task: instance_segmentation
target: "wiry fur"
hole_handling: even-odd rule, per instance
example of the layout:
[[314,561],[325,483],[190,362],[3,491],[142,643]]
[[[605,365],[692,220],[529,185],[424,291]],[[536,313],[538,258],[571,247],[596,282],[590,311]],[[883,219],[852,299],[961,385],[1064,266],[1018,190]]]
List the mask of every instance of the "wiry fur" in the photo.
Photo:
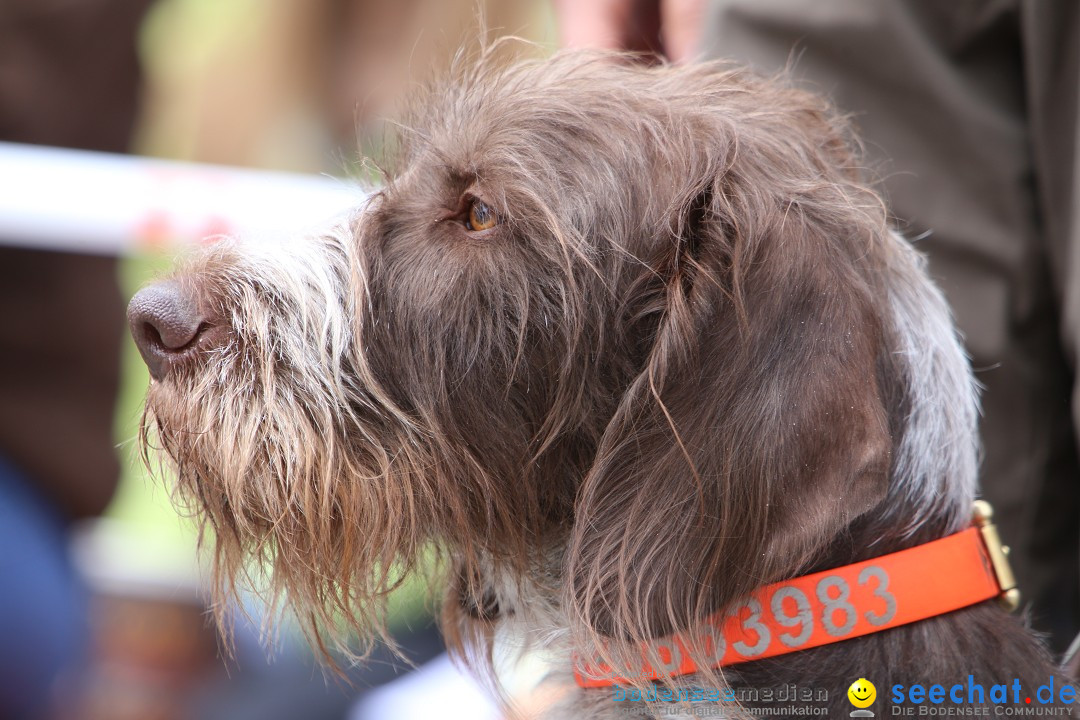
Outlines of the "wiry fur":
[[[207,251],[179,272],[229,339],[150,388],[146,429],[176,463],[181,491],[213,529],[222,588],[229,588],[253,555],[267,567],[272,588],[319,632],[344,618],[366,638],[379,631],[385,595],[431,545],[449,558],[445,629],[455,648],[483,665],[497,633],[544,644],[559,660],[550,682],[571,686],[557,717],[602,717],[616,712],[607,690],[581,691],[569,681],[571,650],[632,664],[646,640],[693,627],[763,584],[899,549],[958,530],[968,522],[976,475],[976,392],[942,297],[929,282],[919,256],[888,228],[882,203],[861,177],[855,143],[844,121],[816,96],[721,65],[642,68],[602,54],[563,54],[549,60],[505,62],[493,48],[420,96],[403,124],[389,176],[344,233],[272,252],[228,243]],[[987,605],[908,627],[677,682],[798,683],[827,687],[839,713],[845,687],[857,677],[888,666],[890,677],[947,681],[974,666],[1042,683],[1052,670],[1040,647],[996,607]],[[483,234],[467,231],[462,220],[472,196],[495,208],[501,223]]]

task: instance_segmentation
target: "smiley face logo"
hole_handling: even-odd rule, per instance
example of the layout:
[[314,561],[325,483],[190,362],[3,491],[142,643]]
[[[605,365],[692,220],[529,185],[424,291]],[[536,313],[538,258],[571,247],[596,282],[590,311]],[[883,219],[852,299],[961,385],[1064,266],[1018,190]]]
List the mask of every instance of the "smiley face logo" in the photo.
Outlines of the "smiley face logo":
[[850,703],[857,708],[866,708],[873,704],[876,698],[876,688],[872,683],[864,678],[858,678],[849,688],[847,693]]

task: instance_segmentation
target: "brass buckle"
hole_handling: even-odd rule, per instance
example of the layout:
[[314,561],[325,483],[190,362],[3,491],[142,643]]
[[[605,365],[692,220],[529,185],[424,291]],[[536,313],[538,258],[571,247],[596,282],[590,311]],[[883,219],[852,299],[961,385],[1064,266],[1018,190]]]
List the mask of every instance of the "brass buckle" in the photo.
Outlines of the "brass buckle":
[[1010,550],[1008,546],[1002,544],[996,525],[992,523],[993,513],[992,505],[983,500],[976,500],[973,509],[973,522],[979,530],[1001,591],[998,600],[1010,613],[1019,607],[1021,596],[1008,557]]

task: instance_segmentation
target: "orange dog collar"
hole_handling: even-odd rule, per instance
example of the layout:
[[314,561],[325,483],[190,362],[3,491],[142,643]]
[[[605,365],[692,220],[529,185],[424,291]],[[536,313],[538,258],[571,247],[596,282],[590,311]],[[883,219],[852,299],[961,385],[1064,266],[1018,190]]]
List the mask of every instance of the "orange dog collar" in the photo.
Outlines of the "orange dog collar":
[[[956,534],[881,557],[776,583],[759,589],[732,610],[712,616],[704,623],[698,644],[717,667],[766,658],[838,642],[934,617],[999,596],[1011,610],[1019,604],[1019,592],[1007,560],[1008,548],[1001,545],[988,503],[979,500],[975,505],[973,526]],[[636,679],[656,679],[696,673],[700,668],[690,656],[685,636],[679,635],[651,642],[643,651],[643,663]],[[576,684],[586,689],[630,682],[602,663],[575,665]],[[651,666],[648,657],[659,659],[658,667]]]

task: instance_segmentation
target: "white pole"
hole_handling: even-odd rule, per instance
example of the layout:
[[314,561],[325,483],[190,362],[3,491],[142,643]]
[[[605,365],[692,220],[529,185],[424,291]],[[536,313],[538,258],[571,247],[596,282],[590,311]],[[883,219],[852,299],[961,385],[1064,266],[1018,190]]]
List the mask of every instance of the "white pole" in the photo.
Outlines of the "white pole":
[[366,193],[352,182],[321,176],[250,170],[0,142],[0,244],[54,250],[117,255],[143,250],[172,249],[222,234],[275,238],[303,235],[362,205]]

